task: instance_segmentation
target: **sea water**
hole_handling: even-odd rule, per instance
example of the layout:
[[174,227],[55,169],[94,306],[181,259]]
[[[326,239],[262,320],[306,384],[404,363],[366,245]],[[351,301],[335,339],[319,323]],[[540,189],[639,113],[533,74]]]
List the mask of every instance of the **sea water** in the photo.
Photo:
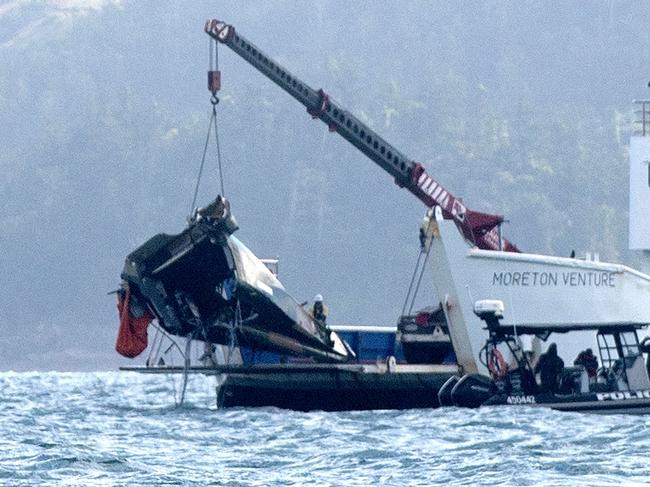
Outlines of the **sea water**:
[[217,409],[213,379],[197,376],[190,378],[183,406],[175,405],[180,393],[180,378],[119,373],[0,373],[0,485],[17,486],[113,485],[136,486],[167,485],[271,486],[276,485],[356,486],[509,485],[582,485],[595,486],[648,485],[650,481],[650,417],[585,415],[525,407],[499,407],[470,410],[454,408],[399,411],[299,412],[271,408],[249,409]]

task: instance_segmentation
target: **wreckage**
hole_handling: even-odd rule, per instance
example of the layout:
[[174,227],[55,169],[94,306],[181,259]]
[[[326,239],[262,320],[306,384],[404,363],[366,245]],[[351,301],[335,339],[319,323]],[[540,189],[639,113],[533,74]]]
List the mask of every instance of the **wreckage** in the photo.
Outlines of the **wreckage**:
[[227,200],[219,195],[210,206],[196,210],[183,231],[176,235],[158,234],[127,256],[122,275],[123,283],[117,297],[121,323],[116,348],[124,356],[135,357],[147,348],[146,329],[154,317],[163,329],[170,334],[216,344],[245,346],[312,358],[320,362],[346,362],[354,356],[353,352],[337,334],[315,319],[288,293],[277,278],[245,245],[232,235],[238,228]]

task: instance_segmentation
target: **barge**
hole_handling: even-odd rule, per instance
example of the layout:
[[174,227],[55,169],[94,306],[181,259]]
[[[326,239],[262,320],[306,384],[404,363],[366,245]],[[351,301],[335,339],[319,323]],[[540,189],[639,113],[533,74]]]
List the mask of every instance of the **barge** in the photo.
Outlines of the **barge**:
[[[121,322],[116,349],[125,356],[137,356],[148,347],[150,352],[144,367],[123,367],[122,370],[150,373],[198,373],[218,378],[218,403],[224,407],[247,406],[272,406],[303,410],[396,409],[438,406],[437,391],[448,378],[459,373],[441,309],[427,309],[402,319],[397,327],[363,326],[328,326],[316,319],[286,291],[276,275],[232,234],[238,229],[226,200],[219,196],[212,204],[198,210],[183,231],[175,235],[156,235],[127,256],[118,293]],[[147,329],[153,319],[159,332],[152,344],[148,344]],[[201,357],[191,355],[194,343],[203,345]],[[171,365],[170,352],[178,353],[178,366]],[[163,337],[172,345],[161,345]]]

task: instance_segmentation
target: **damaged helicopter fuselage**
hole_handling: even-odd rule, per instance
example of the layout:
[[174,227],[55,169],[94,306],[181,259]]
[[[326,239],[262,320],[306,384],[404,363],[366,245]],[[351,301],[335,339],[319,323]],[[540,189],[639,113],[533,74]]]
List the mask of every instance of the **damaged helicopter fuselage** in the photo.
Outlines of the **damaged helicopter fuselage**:
[[[352,358],[353,354],[347,345],[332,331],[312,317],[294,298],[289,295],[275,275],[242,243],[231,234],[238,228],[230,212],[229,203],[220,196],[210,205],[196,211],[185,230],[176,235],[158,234],[127,256],[122,276],[123,284],[119,304],[128,308],[127,321],[142,319],[144,312],[154,316],[162,328],[171,334],[217,344],[233,344],[309,357],[322,362],[344,362]],[[123,309],[120,337],[128,325],[123,317],[127,314]]]

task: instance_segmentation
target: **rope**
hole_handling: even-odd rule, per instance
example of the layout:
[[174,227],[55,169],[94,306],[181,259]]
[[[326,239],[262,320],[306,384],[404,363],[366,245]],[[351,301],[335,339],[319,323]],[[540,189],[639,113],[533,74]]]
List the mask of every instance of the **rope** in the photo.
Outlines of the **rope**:
[[181,392],[179,400],[175,406],[180,407],[183,405],[185,397],[189,374],[189,370],[191,362],[191,350],[192,336],[194,335],[189,335],[186,340],[185,356],[182,383]]
[[[402,316],[411,314],[421,283],[431,249],[431,243],[432,237],[429,235],[431,230],[432,222],[430,221],[427,228],[426,235],[426,239],[429,240],[428,244],[428,248],[426,248],[426,240],[424,240],[420,250],[409,286],[402,310]],[[420,272],[415,290],[413,290],[413,286],[418,270],[419,268]],[[423,253],[425,257],[421,269],[420,268],[420,263]],[[411,303],[406,314],[407,305],[409,298],[411,298]],[[412,289],[414,293],[411,295]]]
[[421,249],[418,256],[410,282],[406,297],[402,309],[401,316],[404,316],[406,311],[407,306],[415,280],[419,266],[421,258],[424,253],[424,249]]

